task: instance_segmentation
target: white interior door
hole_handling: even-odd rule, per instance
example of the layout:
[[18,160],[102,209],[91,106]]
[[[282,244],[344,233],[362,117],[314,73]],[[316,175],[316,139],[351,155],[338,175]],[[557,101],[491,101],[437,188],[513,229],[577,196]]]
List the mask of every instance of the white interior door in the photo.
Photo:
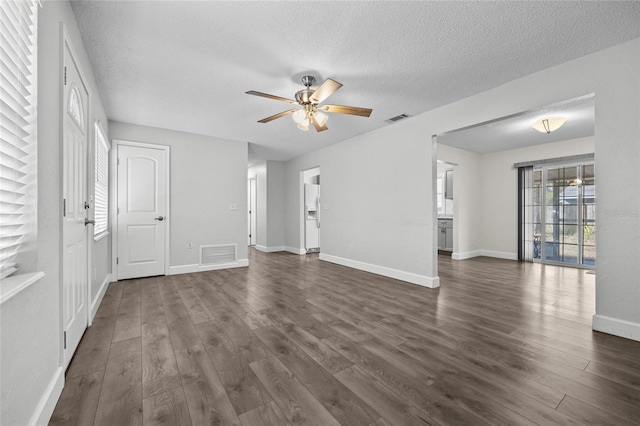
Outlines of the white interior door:
[[167,171],[168,150],[164,147],[151,147],[133,146],[118,144],[117,149],[117,241],[117,271],[118,279],[124,279],[160,275],[165,275],[165,241],[167,229]]
[[256,203],[257,205],[256,178],[251,178],[253,179],[249,179],[248,192],[249,199],[248,200],[249,212],[248,223],[249,241],[248,243],[250,247],[256,245],[257,233],[257,216]]
[[63,233],[62,273],[63,299],[62,308],[64,340],[63,361],[66,369],[88,324],[88,243],[87,227],[85,222],[87,203],[87,149],[88,143],[87,118],[89,95],[68,42],[65,37],[64,59],[63,100]]

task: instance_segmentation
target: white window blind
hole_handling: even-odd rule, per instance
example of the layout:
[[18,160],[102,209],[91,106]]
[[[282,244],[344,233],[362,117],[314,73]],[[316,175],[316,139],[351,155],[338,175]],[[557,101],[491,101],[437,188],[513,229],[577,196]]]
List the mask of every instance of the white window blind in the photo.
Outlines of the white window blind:
[[35,0],[10,1],[2,0],[0,4],[0,171],[0,278],[4,278],[17,270],[21,254],[29,244],[33,245],[35,238],[33,188],[35,184],[36,162],[36,109],[37,96],[36,89],[37,77],[36,51],[37,43],[37,6]]
[[95,122],[95,174],[94,197],[94,217],[95,221],[94,230],[94,237],[98,237],[102,234],[107,232],[108,228],[108,177],[109,155],[110,146],[98,121]]

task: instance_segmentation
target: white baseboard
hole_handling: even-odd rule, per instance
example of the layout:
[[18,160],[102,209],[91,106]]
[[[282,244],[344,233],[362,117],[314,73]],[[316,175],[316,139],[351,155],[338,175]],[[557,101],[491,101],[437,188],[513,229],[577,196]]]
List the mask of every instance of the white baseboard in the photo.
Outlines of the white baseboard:
[[321,260],[353,268],[392,278],[418,285],[431,288],[435,288],[439,287],[439,277],[430,277],[407,272],[372,264],[320,253],[319,258]]
[[255,245],[256,249],[262,252],[270,253],[272,252],[287,251],[287,248],[284,246],[273,246],[269,247],[260,245]]
[[593,330],[598,331],[633,340],[640,341],[640,324],[606,316],[595,314],[592,321],[592,326]]
[[452,260],[463,260],[480,256],[492,257],[497,258],[509,260],[517,260],[517,254],[515,253],[504,252],[485,250],[476,250],[474,251],[458,253],[452,253]]
[[37,426],[44,425],[44,426],[48,425],[54,410],[62,392],[64,385],[64,370],[61,365],[57,369],[51,381],[47,387],[34,412],[28,424]]
[[190,273],[233,268],[243,267],[247,267],[249,263],[248,259],[240,259],[235,262],[217,265],[205,265],[195,264],[187,265],[169,266],[169,275],[174,275]]
[[463,260],[471,258],[480,256],[482,255],[480,250],[476,250],[476,251],[465,252],[459,253],[454,252],[451,256],[453,260]]
[[91,325],[92,321],[96,314],[105,294],[109,284],[111,281],[111,274],[107,274],[107,275],[102,283],[100,288],[96,297],[92,302],[89,320],[89,325]]
[[293,247],[287,246],[284,247],[285,251],[295,254],[300,255],[304,255],[307,253],[305,249],[303,248],[301,249]]

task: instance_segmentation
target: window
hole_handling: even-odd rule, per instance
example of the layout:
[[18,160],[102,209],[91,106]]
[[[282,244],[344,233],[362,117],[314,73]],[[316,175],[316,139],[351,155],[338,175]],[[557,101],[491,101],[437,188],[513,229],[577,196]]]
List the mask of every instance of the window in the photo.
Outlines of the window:
[[0,51],[0,190],[0,278],[8,277],[22,265],[33,261],[35,269],[35,252],[36,230],[36,159],[37,67],[37,7],[35,1],[0,1],[1,46]]
[[585,161],[581,163],[563,164],[559,162],[537,166],[521,167],[520,196],[520,212],[521,228],[520,237],[521,249],[519,255],[520,260],[535,261],[594,268],[596,261],[595,231],[596,227],[595,216],[596,191],[595,182],[595,170],[593,161]]
[[98,121],[95,122],[95,161],[94,210],[94,217],[95,221],[94,230],[94,238],[97,239],[106,234],[108,230],[108,178],[109,156],[110,146]]

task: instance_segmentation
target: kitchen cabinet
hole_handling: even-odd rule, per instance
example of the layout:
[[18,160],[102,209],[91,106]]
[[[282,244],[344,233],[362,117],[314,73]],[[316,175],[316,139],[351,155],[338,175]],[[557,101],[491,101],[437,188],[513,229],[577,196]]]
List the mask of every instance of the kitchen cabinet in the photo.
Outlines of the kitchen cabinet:
[[438,219],[438,250],[453,251],[453,219]]
[[445,184],[444,182],[445,188],[445,199],[448,199],[453,200],[453,171],[452,169],[450,170],[446,170],[445,173]]

